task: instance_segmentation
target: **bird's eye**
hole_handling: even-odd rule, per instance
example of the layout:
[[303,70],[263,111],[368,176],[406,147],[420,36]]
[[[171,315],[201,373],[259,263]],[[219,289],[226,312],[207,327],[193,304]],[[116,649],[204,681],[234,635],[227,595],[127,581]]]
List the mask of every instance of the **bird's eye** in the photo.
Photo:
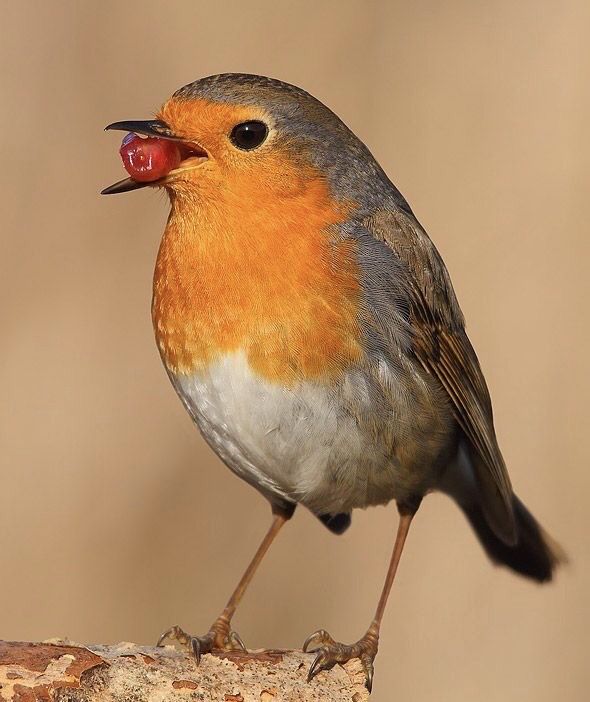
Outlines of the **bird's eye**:
[[236,125],[231,132],[230,138],[233,144],[240,149],[245,150],[251,150],[256,148],[262,144],[268,135],[268,128],[262,121],[249,121]]

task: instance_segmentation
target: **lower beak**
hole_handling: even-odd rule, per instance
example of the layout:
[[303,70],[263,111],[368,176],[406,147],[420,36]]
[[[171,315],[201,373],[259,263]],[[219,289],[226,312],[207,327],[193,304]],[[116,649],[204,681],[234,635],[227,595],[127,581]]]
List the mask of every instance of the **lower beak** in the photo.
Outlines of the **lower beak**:
[[156,184],[160,181],[144,182],[136,181],[130,178],[126,178],[121,180],[102,190],[100,194],[104,195],[122,193]]
[[[164,122],[160,120],[126,120],[112,123],[105,127],[105,131],[110,130],[118,130],[142,135],[151,137],[155,137],[182,142],[183,139],[174,135],[168,125]],[[101,191],[101,194],[115,194],[130,191],[141,188],[160,184],[161,180],[142,182],[136,181],[131,178],[126,178],[110,186]]]

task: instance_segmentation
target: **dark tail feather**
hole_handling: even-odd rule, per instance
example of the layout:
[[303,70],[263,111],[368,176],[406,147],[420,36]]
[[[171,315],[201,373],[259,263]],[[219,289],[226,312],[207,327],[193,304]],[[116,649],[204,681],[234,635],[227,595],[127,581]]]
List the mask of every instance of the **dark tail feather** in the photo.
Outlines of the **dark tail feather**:
[[328,514],[319,515],[319,520],[332,532],[339,535],[345,532],[351,524],[351,517],[350,513],[339,513],[334,515]]
[[551,580],[555,569],[559,563],[565,561],[565,555],[557,543],[553,542],[518,498],[515,495],[513,505],[518,534],[518,542],[513,546],[508,546],[497,537],[489,526],[480,507],[472,505],[463,507],[465,513],[485,550],[493,562],[507,566],[518,573],[539,582],[547,582]]

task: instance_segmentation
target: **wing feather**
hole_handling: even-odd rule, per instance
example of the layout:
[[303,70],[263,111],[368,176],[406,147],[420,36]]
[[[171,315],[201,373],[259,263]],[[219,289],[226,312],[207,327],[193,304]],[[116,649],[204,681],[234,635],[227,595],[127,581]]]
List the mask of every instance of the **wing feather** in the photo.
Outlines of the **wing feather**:
[[507,470],[496,439],[490,396],[476,355],[464,329],[464,321],[446,267],[433,244],[413,215],[400,211],[382,212],[366,221],[366,227],[373,236],[387,245],[404,265],[409,275],[410,321],[415,356],[425,370],[438,379],[450,399],[456,421],[470,444],[473,467],[484,498],[483,506],[492,527],[505,542],[512,543],[517,539],[512,504],[512,490]]

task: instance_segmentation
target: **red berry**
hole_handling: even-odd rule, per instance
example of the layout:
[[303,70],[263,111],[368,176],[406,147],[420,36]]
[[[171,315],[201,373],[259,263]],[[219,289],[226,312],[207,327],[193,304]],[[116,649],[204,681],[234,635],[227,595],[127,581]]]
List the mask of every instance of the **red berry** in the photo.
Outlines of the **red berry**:
[[124,137],[120,150],[120,154],[125,168],[133,180],[141,182],[149,182],[158,180],[180,165],[181,159],[180,151],[176,143],[170,140],[154,137],[142,138],[135,134],[129,133]]

